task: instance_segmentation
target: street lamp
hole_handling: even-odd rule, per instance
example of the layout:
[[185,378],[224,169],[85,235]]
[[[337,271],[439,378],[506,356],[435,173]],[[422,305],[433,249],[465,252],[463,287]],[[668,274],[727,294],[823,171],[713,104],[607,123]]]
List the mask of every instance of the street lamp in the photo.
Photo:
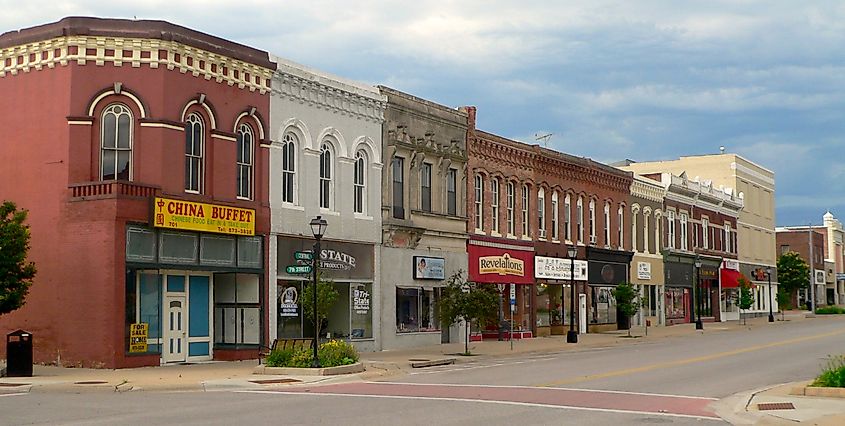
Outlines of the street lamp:
[[320,368],[318,356],[318,323],[319,319],[318,310],[317,286],[318,280],[318,271],[321,251],[320,242],[327,228],[327,221],[318,215],[310,221],[310,225],[315,241],[312,257],[313,286],[313,301],[314,323],[313,353],[312,368]]
[[768,322],[774,322],[774,319],[772,309],[772,293],[771,276],[772,268],[767,266],[766,270],[768,281],[768,289],[769,307],[769,311]]
[[702,264],[701,260],[696,256],[694,264],[696,269],[696,291],[697,295],[696,306],[698,312],[697,314],[696,327],[695,325],[696,330],[703,330],[703,324],[701,318],[701,312],[703,305],[703,298],[700,279],[700,268]]
[[574,261],[577,254],[577,247],[573,245],[568,247],[568,254],[571,266],[570,269],[570,280],[571,282],[570,287],[571,291],[570,302],[570,327],[567,336],[567,343],[578,343],[578,334],[574,327],[575,321],[575,274]]

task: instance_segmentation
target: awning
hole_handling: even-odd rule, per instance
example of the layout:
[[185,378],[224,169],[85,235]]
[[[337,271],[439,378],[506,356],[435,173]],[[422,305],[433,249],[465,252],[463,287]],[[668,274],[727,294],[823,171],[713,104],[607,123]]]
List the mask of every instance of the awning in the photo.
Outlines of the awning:
[[[739,279],[740,277],[744,278],[746,282],[751,283],[748,279],[744,277],[744,275],[738,271],[730,269],[720,269],[721,288],[739,288]],[[751,288],[755,287],[754,285],[750,285]]]

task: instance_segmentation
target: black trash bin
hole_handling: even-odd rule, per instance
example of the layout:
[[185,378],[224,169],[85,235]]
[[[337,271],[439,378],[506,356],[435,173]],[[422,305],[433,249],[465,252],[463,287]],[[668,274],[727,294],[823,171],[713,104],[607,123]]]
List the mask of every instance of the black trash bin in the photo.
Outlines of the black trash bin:
[[33,372],[33,347],[32,334],[22,330],[17,330],[7,335],[7,370],[6,375],[9,377],[31,377]]

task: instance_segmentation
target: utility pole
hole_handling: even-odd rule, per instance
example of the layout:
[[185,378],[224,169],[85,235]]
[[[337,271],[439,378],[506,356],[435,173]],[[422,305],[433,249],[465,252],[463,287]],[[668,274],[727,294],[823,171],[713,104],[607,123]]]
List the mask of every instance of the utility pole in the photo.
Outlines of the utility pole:
[[810,288],[811,312],[815,313],[816,308],[815,291],[815,272],[814,265],[813,236],[812,223],[810,223],[808,227],[809,239],[809,254],[810,260],[809,262],[810,266],[809,271],[810,269]]

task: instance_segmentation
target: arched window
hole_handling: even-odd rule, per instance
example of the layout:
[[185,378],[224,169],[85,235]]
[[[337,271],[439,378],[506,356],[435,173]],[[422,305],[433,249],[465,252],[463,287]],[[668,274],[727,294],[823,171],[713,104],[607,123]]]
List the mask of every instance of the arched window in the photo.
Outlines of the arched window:
[[610,203],[606,201],[604,208],[604,233],[605,247],[611,247],[611,224],[610,207]]
[[204,145],[204,127],[203,122],[198,114],[193,113],[188,116],[185,125],[185,134],[186,138],[185,151],[185,190],[188,192],[202,193],[203,169]]
[[238,127],[237,134],[237,197],[248,199],[252,199],[254,154],[254,138],[252,128],[246,124],[242,124]]
[[565,195],[564,222],[565,220],[564,227],[564,235],[566,241],[572,241],[571,228],[571,198],[569,194]]
[[624,209],[621,205],[618,209],[617,214],[618,228],[617,226],[618,240],[618,249],[624,249],[624,231],[623,224],[624,220],[623,213]]
[[130,110],[124,104],[112,104],[105,109],[102,115],[100,161],[100,180],[132,180],[131,170],[132,154],[132,132],[133,118]]
[[326,209],[332,209],[333,184],[333,156],[331,146],[327,143],[323,143],[321,147],[320,160],[320,207]]
[[367,160],[366,153],[360,149],[355,156],[354,179],[354,212],[362,214],[366,212],[367,197],[366,188],[366,180]]
[[578,231],[578,242],[583,244],[585,233],[584,235],[583,212],[583,199],[580,195],[577,202],[576,218]]
[[499,232],[499,184],[498,179],[494,177],[491,180],[491,213],[492,219],[491,223],[492,227],[492,232],[497,233]]
[[510,236],[514,235],[515,230],[514,223],[515,192],[515,186],[513,182],[508,182],[507,185],[507,234]]
[[552,240],[557,241],[559,237],[558,230],[558,222],[559,218],[558,205],[558,194],[556,190],[552,195],[551,206],[552,213],[551,218],[552,219],[551,226],[551,236]]
[[590,244],[596,244],[597,240],[595,218],[595,200],[591,199],[589,205],[589,226]]
[[546,238],[545,217],[544,213],[545,203],[545,198],[544,189],[541,187],[538,191],[538,217],[538,234],[539,238]]
[[529,237],[529,187],[525,183],[522,187],[522,233],[524,237]]
[[475,226],[476,230],[483,230],[483,178],[480,174],[476,174],[474,179],[475,183],[474,189],[475,191]]
[[292,133],[287,133],[283,136],[282,151],[282,202],[294,204],[296,200],[295,196],[296,192],[296,155],[297,151],[296,142],[296,138]]

